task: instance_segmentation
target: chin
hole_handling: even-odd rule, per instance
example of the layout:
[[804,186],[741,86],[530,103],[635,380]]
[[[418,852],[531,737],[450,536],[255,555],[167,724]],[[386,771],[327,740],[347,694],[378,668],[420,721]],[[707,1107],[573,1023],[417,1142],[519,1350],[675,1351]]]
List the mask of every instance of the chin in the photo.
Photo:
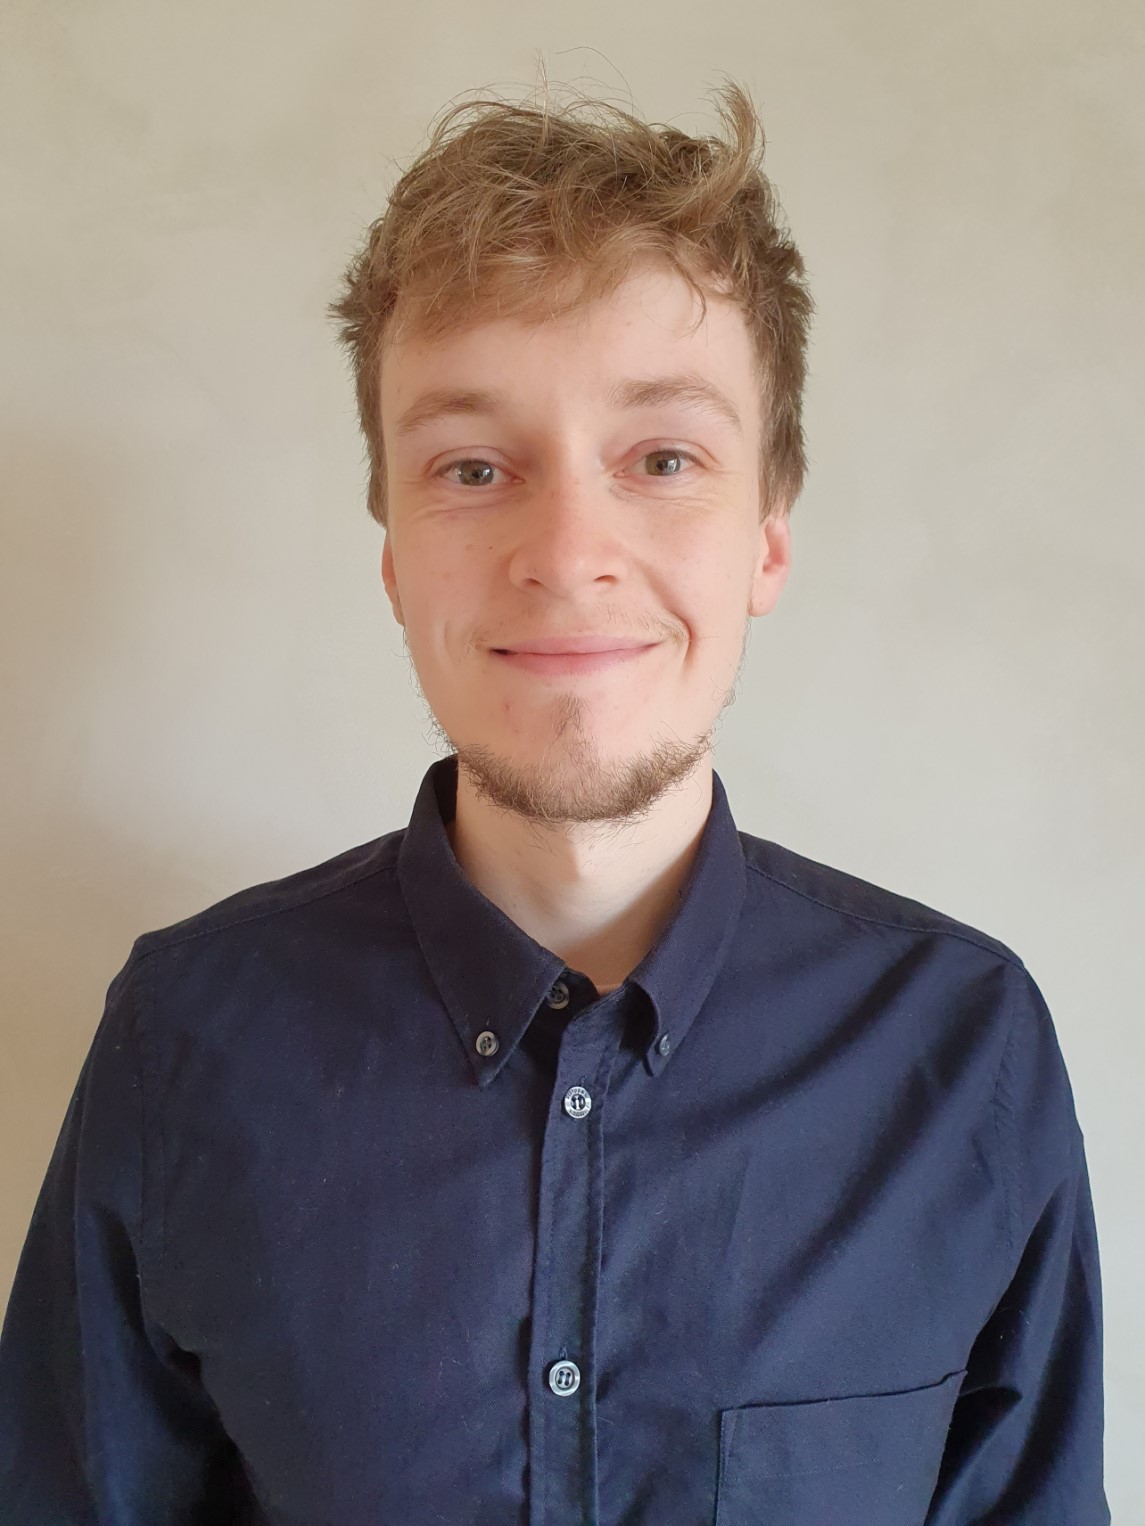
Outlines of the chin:
[[534,749],[522,748],[521,743],[503,749],[495,742],[455,746],[458,764],[479,798],[522,817],[551,824],[634,819],[646,814],[666,792],[692,775],[710,751],[711,732],[689,744],[650,737],[632,744],[631,751],[602,751],[581,731],[569,739],[556,739]]

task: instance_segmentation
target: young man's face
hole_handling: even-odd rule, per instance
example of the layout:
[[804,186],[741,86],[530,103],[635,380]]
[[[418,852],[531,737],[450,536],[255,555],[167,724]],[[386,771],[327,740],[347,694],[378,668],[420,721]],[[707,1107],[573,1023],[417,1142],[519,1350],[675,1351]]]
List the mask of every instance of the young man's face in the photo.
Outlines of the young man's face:
[[[482,792],[497,803],[539,819],[589,821],[635,816],[706,757],[715,721],[734,690],[750,617],[771,611],[786,579],[790,553],[786,520],[759,521],[760,403],[747,324],[727,300],[709,297],[706,319],[692,329],[700,305],[682,276],[649,264],[610,296],[538,325],[509,317],[486,322],[433,342],[411,338],[386,349],[382,364],[381,409],[388,470],[388,522],[382,565],[384,582],[432,715]],[[551,655],[551,649],[585,644],[625,649],[594,655]],[[701,392],[721,393],[740,423],[716,403],[699,401]],[[690,396],[650,385],[688,378]]]

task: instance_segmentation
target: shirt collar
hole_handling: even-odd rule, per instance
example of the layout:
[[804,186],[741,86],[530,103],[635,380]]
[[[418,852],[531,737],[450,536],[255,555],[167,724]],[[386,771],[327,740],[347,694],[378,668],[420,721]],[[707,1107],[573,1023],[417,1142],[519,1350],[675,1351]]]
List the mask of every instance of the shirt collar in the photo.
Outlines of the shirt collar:
[[[478,1085],[487,1085],[499,1072],[566,966],[557,955],[536,942],[472,885],[456,859],[445,828],[456,812],[457,755],[431,764],[424,777],[398,855],[397,876],[422,952],[472,1065]],[[746,872],[742,847],[719,776],[713,772],[712,804],[691,869],[665,930],[626,982],[644,991],[652,1017],[644,1047],[645,1066],[656,1076],[680,1046],[724,962],[736,932],[745,892]]]

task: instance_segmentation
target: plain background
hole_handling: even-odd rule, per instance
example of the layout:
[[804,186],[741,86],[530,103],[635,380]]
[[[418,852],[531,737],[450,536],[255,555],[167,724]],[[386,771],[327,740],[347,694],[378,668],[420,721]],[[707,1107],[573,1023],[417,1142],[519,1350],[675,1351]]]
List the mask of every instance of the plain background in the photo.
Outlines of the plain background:
[[938,907],[1002,939],[1026,961],[1053,1010],[1087,1144],[1104,1272],[1109,1493],[1116,1521],[1145,1520],[1141,1182],[1143,752],[1145,173],[1144,15],[1135,0],[869,0],[584,2],[563,12],[500,0],[418,4],[5,0],[0,15],[0,490],[3,500],[3,965],[0,1085],[0,1291],[6,1292],[42,1176],[111,978],[137,934],[402,825],[435,748],[378,575],[382,532],[368,519],[351,384],[324,309],[359,238],[444,104],[481,88],[521,100],[540,73],[694,132],[715,128],[710,92],[726,71],[752,91],[768,132],[767,164],[806,259],[817,306],[807,406],[810,478],[793,514],[794,570],[776,614],[755,623],[742,687],[719,732],[716,763],[740,827]]

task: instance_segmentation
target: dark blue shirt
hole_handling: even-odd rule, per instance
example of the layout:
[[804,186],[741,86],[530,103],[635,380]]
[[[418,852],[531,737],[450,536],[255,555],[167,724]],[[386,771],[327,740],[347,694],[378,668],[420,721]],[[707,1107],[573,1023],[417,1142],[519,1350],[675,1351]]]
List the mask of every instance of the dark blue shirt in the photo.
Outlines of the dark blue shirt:
[[35,1208],[0,1341],[0,1518],[6,1526],[222,1526],[230,1521],[288,1526],[956,1526],[1100,1526],[1110,1520],[1102,1485],[1101,1303],[1097,1244],[1081,1133],[1050,1013],[1022,961],[1001,943],[940,913],[736,829],[720,779],[688,881],[659,942],[610,995],[521,931],[463,876],[444,828],[456,804],[456,759],[429,768],[408,827],[139,939],[112,985]]

